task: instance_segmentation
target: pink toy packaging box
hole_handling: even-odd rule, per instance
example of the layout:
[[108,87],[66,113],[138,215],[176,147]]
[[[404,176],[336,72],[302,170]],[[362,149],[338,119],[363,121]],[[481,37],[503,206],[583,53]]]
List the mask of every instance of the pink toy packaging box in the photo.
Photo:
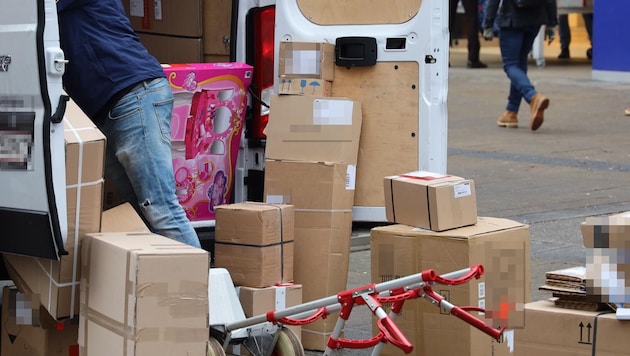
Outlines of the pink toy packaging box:
[[172,89],[175,99],[171,124],[172,151],[177,193],[190,221],[215,220],[214,206],[229,203],[233,185],[233,178],[244,121],[247,103],[247,91],[254,69],[246,64],[237,62],[222,63],[166,64],[162,66]]

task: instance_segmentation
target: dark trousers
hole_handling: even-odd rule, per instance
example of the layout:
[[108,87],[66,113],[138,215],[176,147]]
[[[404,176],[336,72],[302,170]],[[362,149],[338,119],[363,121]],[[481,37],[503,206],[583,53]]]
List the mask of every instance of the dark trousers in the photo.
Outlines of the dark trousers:
[[468,61],[473,62],[479,61],[480,43],[479,37],[480,29],[479,31],[478,4],[478,0],[450,0],[449,15],[449,30],[452,35],[456,17],[456,13],[458,2],[461,1],[465,12],[465,20],[468,44]]

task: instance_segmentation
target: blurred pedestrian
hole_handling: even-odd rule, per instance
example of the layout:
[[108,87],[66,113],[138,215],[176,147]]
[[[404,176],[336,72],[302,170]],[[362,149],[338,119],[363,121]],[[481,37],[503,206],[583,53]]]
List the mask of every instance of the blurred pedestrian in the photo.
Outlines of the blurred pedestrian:
[[[462,4],[464,8],[467,37],[467,45],[468,55],[467,68],[475,69],[476,68],[487,68],[487,64],[480,61],[480,42],[479,37],[480,33],[479,18],[478,19],[479,7],[478,0],[461,0]],[[452,37],[454,30],[458,4],[460,0],[450,0],[449,30]]]
[[[560,14],[558,20],[558,32],[561,48],[561,52],[558,57],[560,59],[570,59],[571,30],[569,24],[568,18],[568,14]],[[592,59],[592,39],[593,13],[581,13],[584,21],[585,29],[586,29],[591,46],[586,53],[588,59]]]
[[[545,25],[545,39],[551,42],[555,37],[555,27],[557,23],[557,9],[556,0],[487,0],[484,12],[484,17],[482,25],[484,39],[491,41],[494,37],[493,25],[496,19],[499,30],[499,43],[504,70],[510,81],[510,88],[506,110],[499,118],[497,124],[501,127],[518,128],[518,120],[517,116],[522,98],[530,105],[530,115],[529,126],[532,131],[537,130],[542,124],[544,120],[544,111],[548,108],[550,100],[537,91],[527,76],[528,62],[528,57],[541,26]],[[517,3],[530,3],[529,6],[517,6]]]

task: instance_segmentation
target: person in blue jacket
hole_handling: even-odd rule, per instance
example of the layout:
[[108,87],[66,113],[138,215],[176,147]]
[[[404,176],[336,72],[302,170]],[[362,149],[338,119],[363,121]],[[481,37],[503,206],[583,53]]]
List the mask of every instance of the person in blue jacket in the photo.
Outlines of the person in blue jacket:
[[171,152],[171,132],[170,125],[174,98],[160,63],[144,48],[132,27],[120,0],[57,0],[57,7],[61,47],[68,61],[63,78],[64,90],[95,123],[107,138],[105,165],[106,178],[112,180],[122,201],[130,202],[154,232],[196,247],[200,247],[200,240],[177,199]]
[[499,44],[504,70],[510,81],[510,88],[505,112],[499,118],[497,122],[498,126],[514,128],[518,127],[518,120],[517,116],[522,98],[530,105],[530,115],[529,126],[532,131],[537,130],[542,124],[544,120],[544,112],[548,107],[550,102],[548,98],[537,92],[527,75],[528,63],[528,56],[532,49],[534,41],[539,32],[541,26],[545,25],[545,38],[551,42],[555,37],[555,27],[557,23],[557,9],[556,0],[528,0],[534,4],[529,7],[518,7],[515,0],[487,0],[485,6],[482,26],[484,39],[492,40],[494,36],[493,26],[496,22],[499,28]]

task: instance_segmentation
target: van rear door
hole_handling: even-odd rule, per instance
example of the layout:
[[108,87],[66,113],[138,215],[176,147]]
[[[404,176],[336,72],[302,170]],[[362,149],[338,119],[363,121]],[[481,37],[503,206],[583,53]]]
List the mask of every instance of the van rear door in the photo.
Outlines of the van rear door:
[[56,259],[65,254],[64,245],[67,233],[64,130],[61,121],[63,117],[66,100],[62,90],[62,77],[64,70],[64,57],[59,45],[56,5],[55,0],[0,0],[0,93],[0,183],[0,251],[4,252]]

